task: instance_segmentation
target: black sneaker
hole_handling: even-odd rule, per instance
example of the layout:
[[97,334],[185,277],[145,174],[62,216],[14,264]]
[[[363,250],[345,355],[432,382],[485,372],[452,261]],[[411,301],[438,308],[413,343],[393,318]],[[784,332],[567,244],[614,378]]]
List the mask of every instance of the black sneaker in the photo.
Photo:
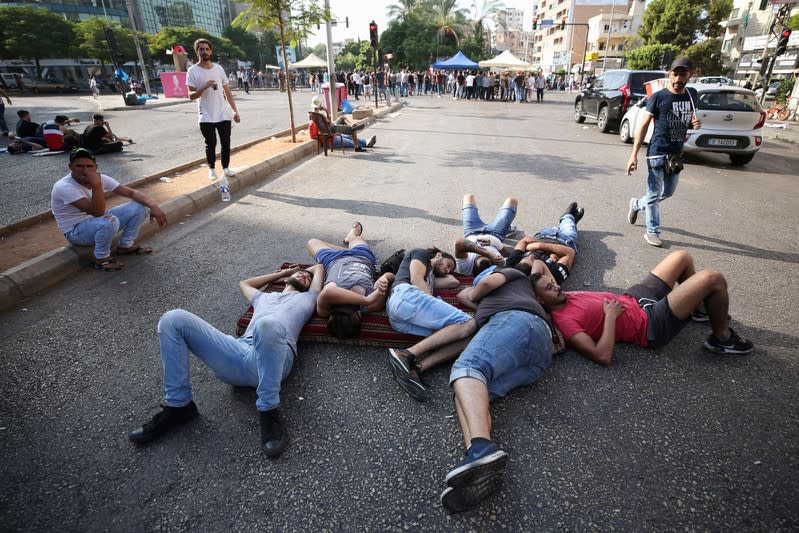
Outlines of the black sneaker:
[[579,222],[583,218],[584,214],[584,208],[580,207],[576,209],[574,216],[575,224]]
[[284,450],[288,443],[288,436],[282,426],[278,410],[279,409],[275,408],[267,411],[259,411],[260,422],[261,426],[261,438],[262,448],[266,455],[271,458],[278,457]]
[[467,511],[475,507],[501,487],[503,483],[504,476],[500,474],[486,476],[472,480],[469,484],[458,487],[447,487],[441,494],[440,498],[442,506],[450,513],[457,513]]
[[[697,308],[692,314],[691,317],[692,321],[697,322],[709,322],[710,320],[709,315],[703,305],[702,307]],[[727,318],[728,322],[731,320],[731,316],[728,313]]]
[[162,406],[162,411],[156,414],[151,421],[129,433],[129,440],[136,443],[142,444],[147,443],[197,417],[198,411],[195,403],[192,401],[184,407],[178,407]]
[[729,329],[730,337],[725,341],[720,341],[715,336],[711,335],[703,342],[703,348],[708,351],[715,353],[726,354],[746,354],[753,351],[753,344],[749,341],[738,336],[731,327]]
[[421,402],[425,400],[428,394],[428,390],[422,380],[415,362],[414,356],[408,350],[389,348],[389,359],[393,376],[403,390],[416,400]]
[[470,484],[471,480],[504,473],[504,469],[508,459],[507,453],[502,450],[492,441],[488,441],[485,445],[479,447],[475,445],[470,446],[467,455],[462,464],[448,473],[445,479],[447,485],[454,487]]
[[576,213],[578,206],[577,202],[571,202],[567,207],[562,216],[564,216],[570,214],[576,218]]
[[636,198],[631,198],[629,202],[629,207],[627,217],[628,222],[632,225],[636,223],[638,215],[638,211],[635,206],[636,206]]

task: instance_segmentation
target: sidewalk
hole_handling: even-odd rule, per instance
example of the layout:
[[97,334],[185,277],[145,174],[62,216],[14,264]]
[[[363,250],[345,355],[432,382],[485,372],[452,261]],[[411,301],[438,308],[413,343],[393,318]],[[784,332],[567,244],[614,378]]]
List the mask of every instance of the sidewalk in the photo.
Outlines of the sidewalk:
[[[0,228],[0,267],[4,270],[0,275],[0,312],[10,309],[24,300],[64,280],[87,267],[92,248],[69,245],[58,229],[51,212],[47,211],[35,216]],[[220,201],[216,183],[209,182],[204,157],[179,167],[170,168],[127,185],[143,191],[156,201],[167,215],[170,224],[178,224],[184,218]],[[233,148],[232,169],[237,174],[229,179],[232,193],[258,183],[276,171],[316,152],[316,142],[308,136],[306,124],[298,127],[297,143],[291,143],[290,131],[286,130],[264,139]],[[384,117],[402,107],[403,103],[395,103],[390,108],[380,107],[373,117],[362,120],[367,125],[375,119]],[[144,224],[137,240],[143,240],[160,230],[156,224]],[[109,207],[121,203],[123,199],[111,194],[108,201]]]

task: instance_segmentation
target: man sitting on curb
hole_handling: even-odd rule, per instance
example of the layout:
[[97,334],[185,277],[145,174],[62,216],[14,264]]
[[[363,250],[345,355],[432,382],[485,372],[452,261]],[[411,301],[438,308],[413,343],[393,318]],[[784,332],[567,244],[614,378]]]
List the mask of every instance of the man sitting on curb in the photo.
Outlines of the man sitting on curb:
[[343,242],[346,248],[317,239],[310,239],[307,244],[307,249],[317,262],[323,265],[325,274],[324,286],[317,300],[316,309],[318,315],[323,318],[328,318],[328,331],[334,336],[342,339],[357,336],[360,330],[362,313],[383,311],[388,290],[394,279],[394,274],[386,273],[377,278],[376,259],[363,235],[363,226],[358,222],[354,222]]
[[587,292],[583,291],[563,292],[557,284],[546,278],[538,279],[534,288],[538,300],[552,315],[553,321],[562,333],[568,345],[592,361],[605,365],[611,364],[615,342],[622,341],[653,348],[664,345],[674,338],[692,317],[698,321],[710,321],[713,333],[704,341],[703,348],[708,351],[725,354],[744,354],[753,351],[752,343],[739,337],[729,326],[727,281],[720,272],[713,270],[696,271],[691,257],[686,251],[677,251],[670,254],[653,269],[642,281],[626,290],[622,295],[606,292]]
[[[163,228],[167,222],[167,216],[156,203],[143,193],[121,184],[109,176],[98,174],[95,155],[82,147],[72,151],[69,157],[70,172],[54,184],[51,197],[51,208],[60,230],[71,244],[82,246],[94,245],[94,268],[104,271],[119,271],[124,265],[111,256],[111,242],[119,229],[123,229],[117,249],[117,255],[139,255],[152,253],[152,249],[135,245],[135,240],[148,214]],[[121,204],[107,211],[105,194],[108,190],[134,201]]]
[[514,268],[501,267],[481,281],[471,292],[471,298],[477,305],[476,319],[480,329],[454,364],[449,378],[455,393],[455,406],[467,451],[463,463],[446,475],[447,488],[441,493],[441,504],[450,512],[460,512],[472,508],[501,486],[508,457],[491,439],[491,419],[489,411],[489,402],[504,396],[515,388],[531,384],[539,379],[550,365],[553,351],[552,337],[546,313],[533,294],[529,265],[521,264]]
[[[312,316],[324,275],[322,265],[315,265],[306,270],[295,266],[278,272],[241,281],[239,287],[242,294],[254,307],[252,319],[244,334],[237,339],[221,332],[197,316],[182,309],[174,309],[164,314],[157,325],[164,371],[165,407],[149,421],[129,434],[129,440],[139,444],[147,443],[193,419],[199,414],[193,401],[190,377],[190,351],[206,364],[224,383],[257,388],[256,406],[259,413],[262,449],[269,458],[278,457],[288,444],[288,437],[281,423],[279,412],[281,383],[290,374],[297,352],[296,343],[303,326]],[[283,292],[263,293],[258,288],[281,279],[287,280]]]
[[412,250],[406,254],[398,270],[386,305],[386,309],[391,326],[395,331],[427,337],[418,343],[406,349],[389,349],[389,358],[392,372],[398,384],[417,401],[425,401],[428,391],[421,377],[424,370],[451,359],[462,350],[476,329],[475,321],[471,316],[432,294],[435,288],[456,288],[459,282],[449,274],[455,269],[455,259],[450,255],[433,248]]

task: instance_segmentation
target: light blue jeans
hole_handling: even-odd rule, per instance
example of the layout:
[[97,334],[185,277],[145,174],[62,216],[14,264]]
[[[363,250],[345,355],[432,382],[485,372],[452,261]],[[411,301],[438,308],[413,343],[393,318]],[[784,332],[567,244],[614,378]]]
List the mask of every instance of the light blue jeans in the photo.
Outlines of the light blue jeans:
[[660,220],[659,203],[673,195],[677,187],[679,179],[680,173],[677,173],[670,176],[665,175],[663,169],[665,158],[661,156],[647,160],[648,169],[647,190],[646,195],[636,200],[634,206],[637,211],[646,210],[646,218],[647,232],[650,233],[660,234]]
[[195,315],[182,309],[175,309],[164,314],[158,324],[158,330],[164,377],[165,403],[173,408],[187,405],[192,399],[189,356],[190,351],[206,364],[221,381],[234,385],[256,387],[257,397],[256,406],[259,411],[271,410],[280,404],[280,384],[290,373],[294,360],[294,352],[291,346],[285,342],[286,332],[283,325],[274,323],[265,318],[258,321],[254,327],[252,337],[237,338],[223,333]]
[[428,294],[411,283],[401,283],[393,288],[386,304],[386,311],[392,328],[398,332],[427,337],[441,329],[450,325],[463,323],[469,321],[472,317],[441,299]]
[[119,229],[123,230],[119,242],[120,247],[127,248],[133,245],[142,225],[147,218],[149,211],[147,207],[134,201],[130,201],[110,209],[101,217],[94,217],[86,219],[72,228],[65,236],[70,243],[80,246],[87,246],[94,245],[94,257],[99,260],[111,256],[110,248],[114,237]]
[[515,388],[531,384],[539,379],[550,365],[554,349],[550,330],[545,321],[532,313],[516,310],[511,310],[494,314],[486,324],[482,326],[453,365],[450,376],[450,386],[458,379],[467,377],[477,379],[487,385],[490,401],[502,397]]
[[462,209],[462,218],[464,237],[475,234],[490,234],[495,236],[503,243],[509,228],[516,215],[516,208],[503,205],[499,210],[495,218],[491,223],[487,224],[480,218],[476,205],[472,204],[467,204]]
[[535,234],[534,239],[538,240],[543,239],[553,239],[558,241],[571,248],[576,252],[578,251],[578,232],[576,223],[572,214],[566,214],[561,217],[558,226],[543,229]]

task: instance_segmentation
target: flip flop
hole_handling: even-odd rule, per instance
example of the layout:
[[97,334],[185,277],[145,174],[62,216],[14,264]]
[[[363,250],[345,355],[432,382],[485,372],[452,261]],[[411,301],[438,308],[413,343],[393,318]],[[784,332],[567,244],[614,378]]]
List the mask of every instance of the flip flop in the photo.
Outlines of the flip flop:
[[136,247],[125,249],[127,248],[117,247],[117,255],[144,255],[152,253],[153,250],[150,248],[139,246],[134,246]]
[[[363,227],[361,223],[357,221],[353,224],[352,228],[356,230],[355,232],[355,236],[361,236],[363,231]],[[349,242],[346,238],[342,241],[345,246],[349,246]]]
[[[122,269],[124,265],[120,263],[113,257],[107,258],[93,263],[93,268],[101,271],[108,272],[112,272],[117,271]],[[113,265],[117,268],[109,268],[109,265]]]

